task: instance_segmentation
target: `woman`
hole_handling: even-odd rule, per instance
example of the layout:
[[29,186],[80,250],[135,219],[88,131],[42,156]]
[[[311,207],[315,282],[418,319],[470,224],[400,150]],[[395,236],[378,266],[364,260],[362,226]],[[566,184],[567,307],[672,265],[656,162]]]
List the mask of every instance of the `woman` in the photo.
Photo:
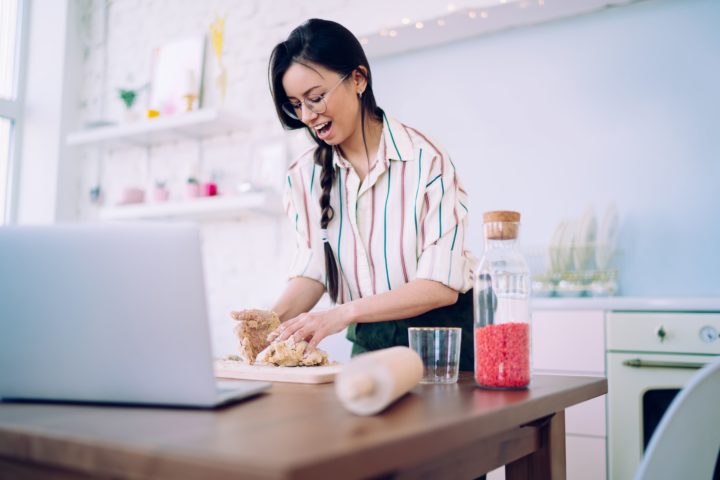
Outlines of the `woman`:
[[[273,49],[269,67],[270,86],[279,119],[286,129],[306,128],[317,144],[289,166],[286,184],[286,210],[296,231],[298,250],[287,286],[273,308],[283,322],[279,329],[281,341],[293,336],[297,341],[307,339],[312,349],[325,337],[348,328],[347,336],[353,343],[353,354],[399,345],[408,345],[408,326],[462,326],[461,370],[473,370],[472,310],[470,253],[464,249],[467,215],[466,196],[449,156],[423,134],[389,117],[375,104],[368,61],[359,42],[350,31],[335,22],[312,19],[292,31],[288,38]],[[329,310],[310,312],[326,290],[336,306]]]

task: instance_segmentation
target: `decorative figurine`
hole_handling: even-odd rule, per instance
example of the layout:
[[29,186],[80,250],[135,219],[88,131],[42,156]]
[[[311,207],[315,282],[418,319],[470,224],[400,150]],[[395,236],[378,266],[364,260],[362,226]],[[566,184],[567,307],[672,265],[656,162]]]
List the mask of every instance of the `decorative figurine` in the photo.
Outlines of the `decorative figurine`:
[[216,17],[215,21],[210,24],[210,33],[211,43],[220,72],[215,79],[215,83],[220,97],[220,102],[224,101],[227,90],[227,70],[223,62],[222,57],[224,42],[224,30],[226,17]]
[[208,196],[209,197],[218,195],[218,190],[217,185],[215,182],[209,181],[204,184],[204,188],[203,190],[204,196]]

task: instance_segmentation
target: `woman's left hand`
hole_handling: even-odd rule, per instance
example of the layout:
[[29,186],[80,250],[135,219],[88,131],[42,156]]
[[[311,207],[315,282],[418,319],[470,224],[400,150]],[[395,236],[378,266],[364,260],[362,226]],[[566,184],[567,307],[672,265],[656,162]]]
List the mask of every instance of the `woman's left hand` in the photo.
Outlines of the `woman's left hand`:
[[338,306],[327,310],[303,313],[281,324],[276,331],[280,333],[275,341],[279,342],[284,341],[292,336],[296,342],[307,340],[309,345],[308,348],[311,350],[317,347],[321,340],[330,335],[340,332],[350,324],[351,320],[344,306]]

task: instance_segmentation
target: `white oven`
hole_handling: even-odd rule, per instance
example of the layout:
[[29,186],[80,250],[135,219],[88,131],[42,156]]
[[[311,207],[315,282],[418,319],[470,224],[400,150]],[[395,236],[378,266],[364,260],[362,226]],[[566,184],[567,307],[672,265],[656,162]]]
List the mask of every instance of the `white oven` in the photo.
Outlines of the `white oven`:
[[720,313],[697,312],[657,313],[613,312],[608,314],[606,344],[607,349],[608,403],[608,474],[610,480],[623,480],[632,479],[654,430],[670,403],[679,390],[698,369],[720,354],[720,341],[717,336],[720,329]]

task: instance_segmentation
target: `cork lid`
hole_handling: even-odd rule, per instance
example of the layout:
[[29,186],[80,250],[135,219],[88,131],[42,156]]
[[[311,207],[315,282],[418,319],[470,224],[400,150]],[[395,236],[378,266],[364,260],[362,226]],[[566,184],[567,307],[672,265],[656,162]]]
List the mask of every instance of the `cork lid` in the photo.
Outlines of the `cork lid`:
[[511,211],[492,211],[483,213],[483,220],[485,224],[484,230],[486,239],[491,240],[509,240],[516,239],[518,235],[518,225],[521,216],[519,212]]
[[485,223],[496,222],[519,222],[522,215],[518,212],[512,211],[491,211],[483,213],[483,220]]

